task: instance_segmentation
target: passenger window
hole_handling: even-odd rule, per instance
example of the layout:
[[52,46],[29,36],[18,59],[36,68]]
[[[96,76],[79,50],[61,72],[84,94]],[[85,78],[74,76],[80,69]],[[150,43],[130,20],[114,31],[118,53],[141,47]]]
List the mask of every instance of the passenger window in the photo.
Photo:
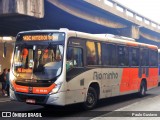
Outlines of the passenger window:
[[160,66],[160,54],[158,50],[158,63]]
[[118,65],[121,66],[129,66],[129,56],[128,47],[124,46],[118,46]]
[[131,62],[131,66],[139,66],[139,49],[137,48],[132,48],[131,51],[131,59],[132,57]]
[[141,53],[140,58],[141,66],[149,66],[149,58],[148,60],[149,56],[148,49],[141,48]]
[[150,50],[150,66],[158,66],[158,52],[154,50]]
[[98,53],[98,65],[101,65],[102,64],[101,57],[101,44],[99,43],[97,43]]
[[93,42],[86,42],[87,52],[87,64],[90,65],[96,65],[97,64],[96,53],[95,43]]
[[68,47],[67,52],[67,66],[66,64],[67,69],[69,69],[73,67],[82,67],[83,66],[83,62],[82,55],[83,57],[82,53],[82,49],[80,48],[72,47]]
[[111,44],[107,44],[103,43],[102,46],[102,61],[103,65],[116,66],[117,64],[117,60],[116,49],[116,45]]
[[102,46],[102,59],[103,65],[110,65],[109,52],[109,50],[108,45],[103,43]]

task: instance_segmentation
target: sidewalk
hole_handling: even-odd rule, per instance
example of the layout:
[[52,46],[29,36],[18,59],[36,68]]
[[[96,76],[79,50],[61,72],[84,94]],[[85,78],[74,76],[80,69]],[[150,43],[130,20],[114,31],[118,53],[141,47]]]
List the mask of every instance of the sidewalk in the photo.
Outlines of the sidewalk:
[[4,96],[3,97],[2,92],[0,88],[0,104],[2,102],[6,102],[11,101],[10,97],[8,96]]
[[9,100],[9,96],[4,96],[3,97],[2,92],[0,88],[0,100],[3,98],[8,98]]
[[9,98],[9,96],[3,96],[2,93],[1,88],[2,90],[2,85],[0,83],[0,99],[3,98]]
[[122,108],[118,109],[117,110],[110,113],[106,114],[103,115],[92,119],[93,120],[160,120],[160,95],[152,98],[150,98],[143,100],[140,101],[135,103]]
[[4,96],[3,97],[2,92],[0,87],[0,103],[5,102],[11,101],[10,97],[8,96]]

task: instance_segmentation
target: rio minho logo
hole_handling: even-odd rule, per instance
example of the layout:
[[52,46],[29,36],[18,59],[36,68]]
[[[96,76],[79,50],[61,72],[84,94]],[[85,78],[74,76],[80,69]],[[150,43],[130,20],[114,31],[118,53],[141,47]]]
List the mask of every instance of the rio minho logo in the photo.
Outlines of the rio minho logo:
[[11,117],[11,112],[2,112],[2,117]]

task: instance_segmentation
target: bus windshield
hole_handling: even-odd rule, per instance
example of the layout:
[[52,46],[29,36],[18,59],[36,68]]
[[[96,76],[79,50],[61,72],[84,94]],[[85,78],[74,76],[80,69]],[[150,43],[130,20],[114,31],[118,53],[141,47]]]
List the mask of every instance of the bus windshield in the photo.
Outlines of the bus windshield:
[[14,75],[18,78],[19,77],[23,79],[28,79],[45,80],[49,80],[53,79],[61,74],[62,68],[63,49],[63,45],[61,44],[52,44],[52,42],[45,42],[42,44],[38,44],[38,42],[36,43],[28,42],[22,43],[24,42],[17,44],[16,44],[14,53],[13,64],[13,71]]

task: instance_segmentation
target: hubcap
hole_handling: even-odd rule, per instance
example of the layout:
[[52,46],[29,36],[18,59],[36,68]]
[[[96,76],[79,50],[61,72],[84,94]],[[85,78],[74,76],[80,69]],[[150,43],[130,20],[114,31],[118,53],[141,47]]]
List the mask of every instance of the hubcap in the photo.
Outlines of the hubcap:
[[142,87],[142,95],[146,94],[145,93],[145,89],[143,85]]
[[93,105],[95,101],[94,95],[92,93],[88,93],[87,96],[87,101],[86,101],[89,106]]

